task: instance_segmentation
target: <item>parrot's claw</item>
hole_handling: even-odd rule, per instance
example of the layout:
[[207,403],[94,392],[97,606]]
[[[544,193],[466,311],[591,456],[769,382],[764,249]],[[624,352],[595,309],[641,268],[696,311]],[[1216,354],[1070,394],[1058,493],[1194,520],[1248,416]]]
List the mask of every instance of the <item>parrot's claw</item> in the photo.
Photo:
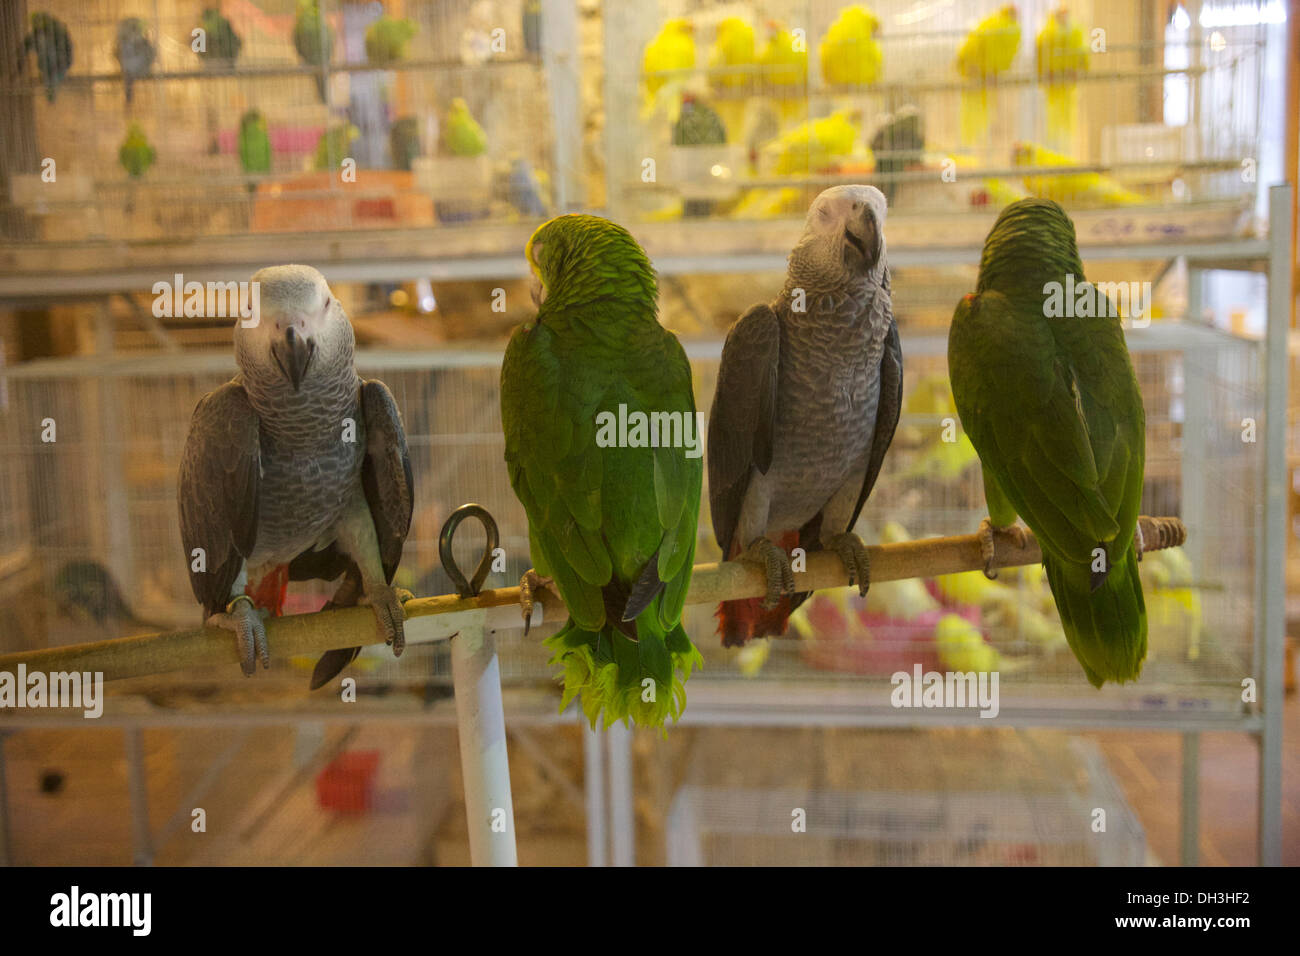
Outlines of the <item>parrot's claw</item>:
[[256,663],[259,659],[264,669],[270,668],[269,648],[262,616],[248,598],[237,598],[227,606],[227,610],[210,616],[205,623],[209,625],[233,631],[236,637],[241,670],[245,676],[252,676],[256,668]]
[[527,636],[531,627],[533,610],[536,600],[536,591],[544,587],[553,585],[553,579],[541,576],[534,569],[530,569],[520,578],[520,603],[521,611],[524,622],[524,635]]
[[404,627],[405,613],[402,604],[413,596],[409,592],[385,585],[372,585],[368,593],[358,600],[358,604],[371,606],[374,611],[379,629],[387,644],[391,646],[395,657],[400,657],[405,647]]
[[793,572],[788,555],[765,537],[760,537],[753,542],[740,560],[763,566],[767,584],[766,595],[760,605],[765,611],[776,607],[782,596],[795,593]]
[[850,586],[857,584],[860,596],[865,598],[870,585],[870,561],[867,547],[860,537],[850,532],[833,536],[827,543],[839,556],[848,574]]
[[1024,549],[1028,544],[1028,538],[1024,529],[1018,524],[1012,524],[999,528],[992,523],[990,518],[986,517],[981,522],[978,533],[980,541],[981,557],[984,563],[983,572],[986,578],[990,580],[996,580],[998,575],[996,570],[992,566],[995,554],[994,539],[994,530],[1004,530],[1015,539],[1018,547]]
[[1134,540],[1136,553],[1136,558],[1139,563],[1142,561],[1145,547],[1144,538],[1140,521],[1135,526]]

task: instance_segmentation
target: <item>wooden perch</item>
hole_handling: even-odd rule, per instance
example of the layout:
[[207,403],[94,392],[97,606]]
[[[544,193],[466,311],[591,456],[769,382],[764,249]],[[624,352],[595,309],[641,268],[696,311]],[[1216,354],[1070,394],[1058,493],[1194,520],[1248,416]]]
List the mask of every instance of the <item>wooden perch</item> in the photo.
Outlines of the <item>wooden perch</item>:
[[[25,664],[28,672],[102,672],[107,681],[207,666],[238,667],[233,633],[217,628],[201,627],[0,656],[0,672],[16,673],[19,664]],[[267,619],[265,625],[272,656],[319,655],[334,648],[381,642],[370,607],[358,607]],[[979,535],[970,534],[869,547],[872,583],[982,569]],[[410,625],[407,642],[451,637],[460,626],[483,622],[485,609],[518,606],[519,587],[484,590],[473,599],[447,595],[413,599],[404,605],[408,622],[436,616],[436,629]],[[711,605],[725,599],[760,597],[765,593],[765,576],[756,565],[732,561],[695,566],[686,603]],[[794,574],[799,591],[828,589],[847,585],[844,568],[835,553],[819,551],[807,555],[807,571]],[[1024,548],[1005,529],[994,532],[996,568],[1039,563],[1042,554],[1032,534],[1026,530]],[[1142,517],[1138,519],[1147,551],[1182,545],[1187,532],[1179,519]],[[563,621],[568,615],[558,596],[545,589],[539,595],[546,624]],[[506,627],[522,621],[517,612],[491,614],[487,626]]]

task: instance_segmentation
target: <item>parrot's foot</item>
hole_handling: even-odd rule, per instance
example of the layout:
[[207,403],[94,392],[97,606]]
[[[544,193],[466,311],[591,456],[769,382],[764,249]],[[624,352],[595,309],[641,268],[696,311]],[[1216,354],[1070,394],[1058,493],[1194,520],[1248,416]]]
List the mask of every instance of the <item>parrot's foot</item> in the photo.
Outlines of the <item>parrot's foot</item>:
[[402,604],[413,596],[410,592],[385,585],[372,585],[367,593],[357,601],[359,605],[370,605],[374,611],[379,629],[386,643],[391,646],[395,657],[401,656],[405,646],[404,628],[405,614]]
[[850,586],[857,584],[860,596],[865,597],[870,585],[870,565],[868,549],[860,537],[851,532],[836,535],[827,541],[827,545],[837,553],[848,574]]
[[248,597],[241,595],[230,601],[225,612],[214,614],[207,619],[206,624],[233,631],[236,636],[241,669],[245,676],[252,676],[255,671],[256,660],[260,660],[264,669],[269,668],[269,648],[262,617]]
[[1020,548],[1027,547],[1028,540],[1024,530],[1019,524],[1013,524],[999,528],[992,523],[990,518],[986,517],[981,522],[978,533],[980,541],[981,557],[984,563],[983,572],[986,578],[990,580],[997,580],[997,572],[992,566],[995,555],[994,538],[994,530],[1004,530],[1013,536]]
[[766,594],[760,606],[766,611],[776,607],[782,596],[795,593],[794,578],[789,556],[766,537],[758,537],[738,560],[762,566],[766,578],[767,586]]
[[1136,558],[1139,563],[1142,561],[1144,552],[1145,545],[1143,533],[1141,527],[1141,522],[1135,523],[1134,545],[1135,543]]
[[520,603],[521,611],[524,622],[524,636],[528,635],[531,625],[533,611],[536,601],[536,591],[542,588],[553,586],[553,579],[539,575],[535,570],[530,568],[520,579]]

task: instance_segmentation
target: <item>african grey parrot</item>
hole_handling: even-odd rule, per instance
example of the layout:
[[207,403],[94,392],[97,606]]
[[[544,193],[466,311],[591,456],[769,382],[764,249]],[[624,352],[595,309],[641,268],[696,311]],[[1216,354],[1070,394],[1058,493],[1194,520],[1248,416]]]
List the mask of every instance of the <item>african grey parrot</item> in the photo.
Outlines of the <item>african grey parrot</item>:
[[893,318],[883,230],[887,202],[878,188],[846,184],[822,191],[810,208],[802,236],[790,255],[785,286],[773,303],[751,307],[729,331],[723,349],[709,426],[708,467],[710,503],[715,536],[725,556],[763,565],[769,585],[766,598],[722,602],[717,612],[724,646],[743,645],[750,637],[783,634],[789,615],[808,595],[795,593],[789,550],[835,549],[863,595],[870,582],[866,547],[852,529],[877,477],[898,420],[902,397],[902,359],[897,327]]
[[[263,623],[253,604],[280,614],[288,580],[344,578],[329,606],[371,603],[382,635],[399,656],[404,646],[402,596],[391,585],[412,517],[412,474],[403,429],[394,398],[381,381],[361,381],[353,363],[354,334],[347,316],[320,273],[304,265],[264,268],[254,275],[261,306],[250,328],[237,320],[234,335],[238,375],[199,401],[194,413],[181,462],[178,493],[181,529],[193,592],[203,607],[207,623],[235,631],[243,673],[253,674],[255,654],[269,667],[269,655]],[[311,687],[323,686],[355,657],[360,648],[330,651],[317,664]]]

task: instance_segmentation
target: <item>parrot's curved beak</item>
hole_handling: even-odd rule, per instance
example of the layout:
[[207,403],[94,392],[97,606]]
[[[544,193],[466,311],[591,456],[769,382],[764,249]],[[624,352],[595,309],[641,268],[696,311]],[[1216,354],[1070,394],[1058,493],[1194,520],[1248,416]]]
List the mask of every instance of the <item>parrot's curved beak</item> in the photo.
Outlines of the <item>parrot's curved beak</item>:
[[290,382],[295,392],[299,391],[313,357],[316,348],[314,340],[298,333],[291,325],[285,332],[284,338],[272,346],[272,353],[280,370]]
[[879,259],[881,250],[880,233],[873,211],[865,207],[861,216],[855,221],[850,221],[845,228],[843,238],[843,252],[845,266],[865,272],[872,270]]

